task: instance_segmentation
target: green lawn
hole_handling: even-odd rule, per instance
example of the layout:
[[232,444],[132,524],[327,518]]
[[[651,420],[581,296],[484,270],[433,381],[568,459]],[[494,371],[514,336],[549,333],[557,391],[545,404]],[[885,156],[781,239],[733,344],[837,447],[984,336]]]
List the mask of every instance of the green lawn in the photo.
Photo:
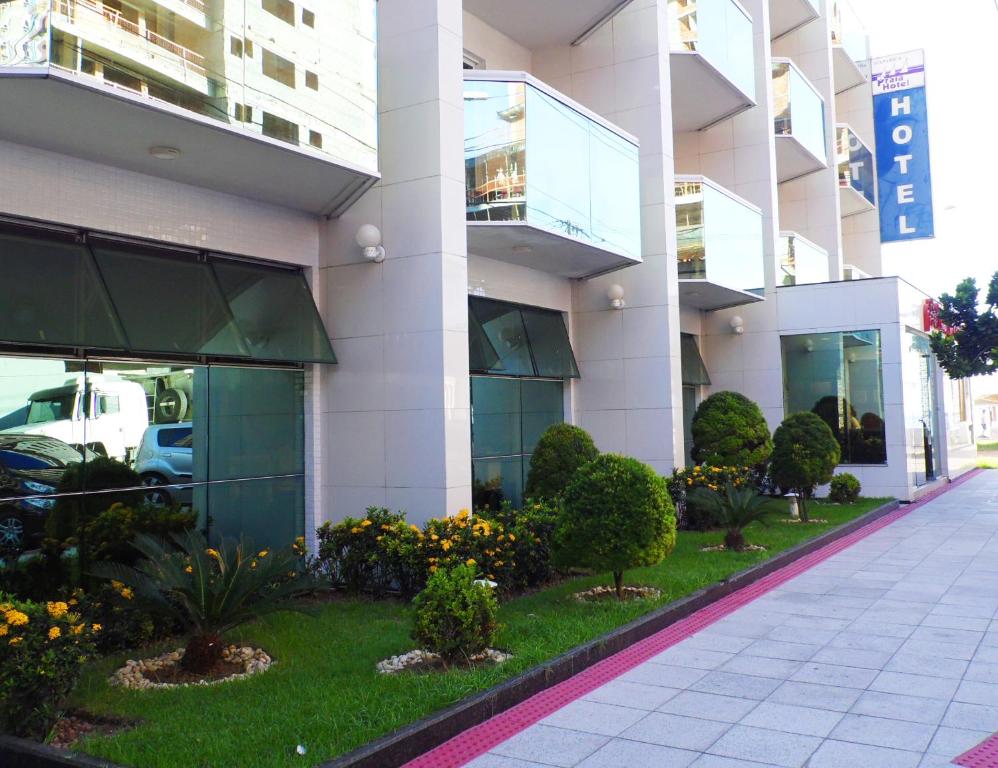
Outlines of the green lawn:
[[[605,633],[662,604],[684,596],[883,504],[884,499],[863,499],[853,505],[812,505],[812,518],[827,518],[828,524],[752,526],[747,532],[748,542],[766,545],[768,552],[736,553],[698,551],[702,546],[721,542],[721,533],[680,533],[676,551],[659,566],[628,572],[627,583],[657,586],[663,592],[660,600],[625,603],[578,604],[569,598],[572,592],[607,580],[596,577],[579,578],[503,604],[500,615],[503,628],[497,645],[515,656],[502,666],[471,671],[459,670],[436,674],[381,676],[374,671],[376,661],[411,649],[408,606],[393,601],[346,600],[325,605],[317,619],[287,612],[275,615],[231,634],[231,640],[262,646],[278,660],[274,668],[256,678],[212,687],[138,693],[109,688],[105,680],[126,656],[105,659],[88,667],[71,704],[94,712],[138,719],[142,725],[112,737],[90,739],[80,749],[125,765],[163,768],[305,766],[328,760]],[[307,747],[306,758],[294,754],[298,743]],[[770,502],[785,510],[784,501]]]
[[998,451],[998,441],[991,442],[977,442],[977,451]]

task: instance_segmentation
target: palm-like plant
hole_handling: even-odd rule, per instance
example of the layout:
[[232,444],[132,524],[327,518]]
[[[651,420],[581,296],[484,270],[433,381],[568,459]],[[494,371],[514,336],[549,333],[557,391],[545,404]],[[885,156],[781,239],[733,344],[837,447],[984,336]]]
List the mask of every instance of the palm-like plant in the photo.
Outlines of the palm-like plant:
[[181,665],[188,671],[200,674],[209,672],[221,658],[224,649],[221,633],[266,614],[282,610],[308,611],[293,599],[318,588],[314,579],[302,572],[298,554],[290,547],[277,551],[256,551],[250,541],[224,542],[216,548],[210,547],[201,532],[189,531],[172,535],[169,541],[144,535],[137,537],[133,545],[142,557],[133,568],[117,563],[96,563],[91,570],[94,575],[113,580],[120,589],[131,589],[130,596],[150,610],[174,619],[190,634]]
[[690,493],[698,505],[702,505],[715,513],[725,531],[724,545],[727,549],[739,551],[745,548],[744,528],[755,522],[766,526],[772,511],[766,504],[766,499],[758,494],[753,487],[736,487],[729,480],[722,494],[705,488],[698,488]]

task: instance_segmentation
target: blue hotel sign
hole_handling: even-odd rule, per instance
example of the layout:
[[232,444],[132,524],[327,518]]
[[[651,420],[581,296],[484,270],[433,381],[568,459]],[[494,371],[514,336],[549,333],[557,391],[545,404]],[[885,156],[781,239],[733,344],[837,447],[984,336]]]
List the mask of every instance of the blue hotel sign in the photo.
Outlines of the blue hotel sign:
[[873,92],[881,237],[883,243],[934,237],[934,228],[925,83],[924,52],[917,50],[892,56],[874,59],[871,63],[871,79]]

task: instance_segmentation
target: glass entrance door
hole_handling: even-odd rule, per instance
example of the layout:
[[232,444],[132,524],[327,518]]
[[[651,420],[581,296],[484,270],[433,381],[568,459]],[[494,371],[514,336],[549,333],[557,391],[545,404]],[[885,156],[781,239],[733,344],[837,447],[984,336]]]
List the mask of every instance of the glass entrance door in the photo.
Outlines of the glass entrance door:
[[916,485],[923,485],[937,478],[938,472],[936,414],[937,393],[935,360],[927,337],[909,332],[911,355],[917,355],[918,365],[917,372],[918,396],[915,402],[915,419],[909,422],[909,450],[918,462],[914,468]]

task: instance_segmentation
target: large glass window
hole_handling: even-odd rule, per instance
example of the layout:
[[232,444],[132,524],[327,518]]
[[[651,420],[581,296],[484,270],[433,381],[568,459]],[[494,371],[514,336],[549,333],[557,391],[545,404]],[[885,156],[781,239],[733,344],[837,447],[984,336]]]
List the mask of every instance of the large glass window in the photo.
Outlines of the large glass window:
[[843,464],[882,464],[887,462],[884,401],[882,379],[882,357],[880,332],[876,330],[793,335],[781,337],[783,364],[785,409],[787,414],[805,411],[813,411],[828,424],[840,445]]
[[687,466],[693,466],[692,453],[692,420],[701,399],[702,387],[711,384],[708,372],[699,350],[695,335],[682,333],[680,337],[683,407],[684,440],[685,460]]
[[937,366],[927,335],[909,330],[905,336],[905,342],[902,355],[906,437],[908,468],[915,485],[923,485],[937,478],[941,445],[937,426],[938,393],[936,384]]
[[492,373],[504,375],[561,378],[577,378],[579,373],[561,312],[472,297],[469,300],[469,347],[470,367],[471,373]]

